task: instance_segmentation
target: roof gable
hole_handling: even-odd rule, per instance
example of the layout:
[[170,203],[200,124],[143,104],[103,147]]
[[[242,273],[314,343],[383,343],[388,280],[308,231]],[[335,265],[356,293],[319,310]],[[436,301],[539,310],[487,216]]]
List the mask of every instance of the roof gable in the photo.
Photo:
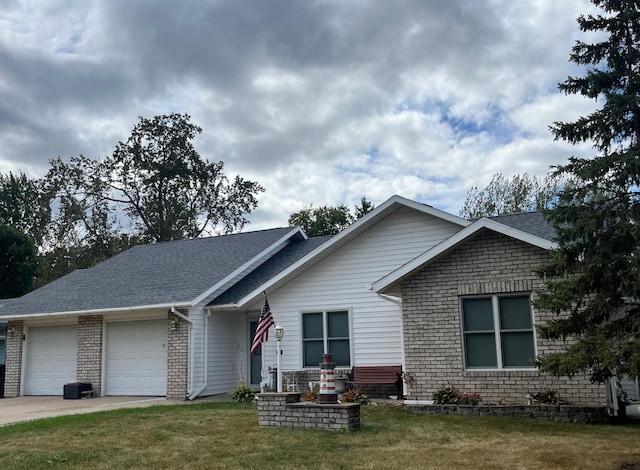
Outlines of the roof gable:
[[376,292],[382,294],[390,292],[405,279],[411,276],[425,267],[434,260],[447,253],[466,241],[482,230],[490,230],[538,247],[549,250],[555,247],[555,243],[550,240],[496,221],[488,218],[482,218],[453,235],[431,249],[387,275],[372,285],[372,289]]
[[109,311],[118,311],[165,306],[192,306],[219,290],[226,289],[241,276],[258,265],[286,245],[287,240],[307,238],[300,229],[295,227],[273,229],[189,240],[184,240],[136,246],[90,269],[78,270],[9,303],[0,307],[0,318]]
[[263,292],[277,289],[304,271],[327,257],[396,211],[402,208],[412,209],[420,213],[440,219],[461,227],[468,226],[471,222],[427,205],[410,200],[400,196],[395,195],[357,221],[286,268],[256,287],[241,298],[235,299],[233,305],[227,305],[217,299],[209,306],[213,308],[227,308],[231,306],[238,308],[252,304],[262,298]]

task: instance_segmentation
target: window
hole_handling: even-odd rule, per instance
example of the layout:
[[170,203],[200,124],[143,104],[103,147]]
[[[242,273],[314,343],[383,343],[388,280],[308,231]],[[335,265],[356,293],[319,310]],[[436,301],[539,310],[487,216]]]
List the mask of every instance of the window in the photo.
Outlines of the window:
[[534,368],[533,361],[535,357],[535,340],[529,295],[510,295],[506,296],[474,297],[462,299],[462,321],[465,367],[472,369]]
[[0,365],[5,364],[6,345],[7,323],[8,322],[4,322],[0,321]]
[[333,355],[333,362],[338,366],[350,366],[349,323],[348,311],[327,311],[321,312],[304,313],[302,317],[303,329],[303,361],[304,367],[318,367],[325,351]]

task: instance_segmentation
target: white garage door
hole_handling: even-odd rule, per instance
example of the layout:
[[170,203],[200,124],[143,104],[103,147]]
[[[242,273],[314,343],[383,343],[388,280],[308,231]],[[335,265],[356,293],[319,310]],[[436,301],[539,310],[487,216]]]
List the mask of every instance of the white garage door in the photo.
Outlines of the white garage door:
[[153,320],[151,321],[117,322],[107,324],[106,350],[105,391],[106,395],[123,395],[162,396],[166,395],[167,371],[167,320]]
[[64,384],[76,381],[77,341],[77,325],[66,325],[64,326],[34,327],[28,328],[26,335],[25,395],[63,395]]

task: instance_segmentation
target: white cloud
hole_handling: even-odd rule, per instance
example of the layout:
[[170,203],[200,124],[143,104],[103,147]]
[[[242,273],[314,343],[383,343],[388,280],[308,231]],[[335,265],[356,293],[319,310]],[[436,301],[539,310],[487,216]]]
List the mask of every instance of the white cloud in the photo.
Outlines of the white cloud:
[[187,111],[204,130],[196,144],[204,158],[225,161],[227,173],[255,179],[267,188],[247,229],[286,225],[289,214],[307,204],[355,205],[363,194],[378,204],[396,192],[457,214],[469,187],[486,185],[495,172],[544,174],[551,164],[563,163],[571,153],[591,152],[588,146],[575,149],[554,141],[547,127],[555,120],[570,120],[592,110],[594,103],[558,94],[555,85],[577,70],[567,59],[574,40],[580,36],[575,18],[594,9],[588,0],[490,0],[371,2],[335,0],[323,2],[269,1],[170,2],[166,0],[57,1],[44,3],[14,0],[0,14],[0,172],[23,170],[34,176],[45,174],[49,157],[82,155],[100,157],[110,153],[118,141],[126,139],[138,116]]

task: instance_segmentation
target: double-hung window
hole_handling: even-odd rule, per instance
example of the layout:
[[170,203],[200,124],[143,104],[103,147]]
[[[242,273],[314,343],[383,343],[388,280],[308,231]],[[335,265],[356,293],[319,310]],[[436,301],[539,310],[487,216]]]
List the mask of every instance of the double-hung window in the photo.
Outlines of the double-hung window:
[[331,353],[333,362],[338,366],[350,366],[349,317],[348,311],[330,311],[302,313],[303,333],[303,361],[304,367],[318,367],[321,362],[325,352]]
[[521,295],[514,295],[474,297],[462,299],[462,322],[465,369],[487,369],[532,368],[535,357],[535,339],[530,300],[530,295]]

